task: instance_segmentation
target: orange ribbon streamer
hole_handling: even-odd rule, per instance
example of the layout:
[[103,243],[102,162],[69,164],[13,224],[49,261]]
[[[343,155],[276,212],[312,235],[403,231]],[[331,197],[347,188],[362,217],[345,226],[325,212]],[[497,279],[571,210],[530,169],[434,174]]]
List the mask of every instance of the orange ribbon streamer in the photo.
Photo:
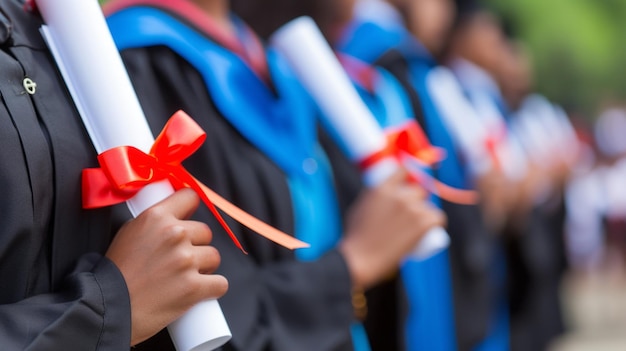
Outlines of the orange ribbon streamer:
[[[366,158],[360,162],[361,169],[366,169],[383,159],[391,157],[397,159],[400,164],[404,164],[407,157],[413,158],[418,162],[426,166],[431,167],[438,163],[446,157],[446,150],[431,145],[423,131],[415,121],[410,121],[401,127],[387,131],[387,144],[386,148]],[[424,173],[418,173],[414,171],[412,167],[407,167],[411,175],[411,180],[423,185],[427,190],[448,201],[460,204],[475,204],[479,201],[476,191],[458,189],[451,187]]]
[[146,185],[168,179],[175,189],[191,188],[198,194],[239,249],[245,251],[237,238],[218,211],[216,206],[242,224],[272,241],[290,249],[305,248],[309,245],[255,218],[218,195],[195,178],[181,165],[182,161],[192,155],[202,144],[206,138],[206,134],[184,111],[179,111],[172,116],[155,142],[149,154],[130,146],[123,146],[107,150],[97,157],[102,168],[87,169],[83,170],[82,186],[83,192],[83,207],[88,209],[109,206],[129,200]]
[[409,172],[410,176],[410,180],[419,184],[429,192],[435,194],[439,197],[458,204],[471,205],[478,203],[478,193],[475,191],[459,189],[450,186],[444,183],[439,181],[424,170],[424,166],[423,162],[408,153],[404,153],[401,159],[401,162]]

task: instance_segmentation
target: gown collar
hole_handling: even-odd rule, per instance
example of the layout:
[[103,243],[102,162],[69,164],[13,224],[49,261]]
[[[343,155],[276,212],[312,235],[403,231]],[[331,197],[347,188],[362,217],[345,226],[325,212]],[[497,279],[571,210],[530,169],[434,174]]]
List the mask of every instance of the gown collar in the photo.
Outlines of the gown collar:
[[266,82],[269,80],[269,71],[263,44],[256,34],[246,25],[235,16],[231,16],[231,20],[235,28],[235,33],[224,30],[215,20],[194,3],[188,0],[113,0],[103,6],[103,11],[107,16],[113,13],[132,7],[151,7],[163,10],[183,21],[215,42],[238,56],[245,62]]

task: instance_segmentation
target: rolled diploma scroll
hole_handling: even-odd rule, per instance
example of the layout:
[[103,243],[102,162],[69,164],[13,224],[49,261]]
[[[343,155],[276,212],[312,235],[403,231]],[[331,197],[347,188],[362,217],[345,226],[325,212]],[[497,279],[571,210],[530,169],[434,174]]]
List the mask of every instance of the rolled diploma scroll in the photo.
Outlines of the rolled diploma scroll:
[[494,165],[491,159],[485,142],[488,138],[487,129],[479,122],[480,118],[476,113],[474,108],[464,94],[462,88],[453,74],[448,68],[438,67],[431,70],[427,77],[427,87],[446,125],[453,134],[469,164],[469,168],[473,176],[479,176],[489,171]]
[[[131,145],[147,153],[151,150],[154,139],[122,61],[107,26],[97,0],[36,0],[37,6],[47,25],[41,29],[62,73],[79,111],[87,130],[98,153],[120,146]],[[180,351],[209,351],[221,346],[231,338],[231,333],[217,300],[209,300],[198,304],[182,317],[168,327],[175,346]],[[144,187],[134,198],[126,202],[134,217],[171,194],[175,191],[167,180]]]
[[[313,20],[308,17],[300,17],[290,22],[277,31],[271,38],[271,43],[287,60],[299,78],[321,108],[327,121],[339,134],[348,148],[352,158],[357,162],[384,149],[387,142],[384,132],[351,83],[349,78]],[[443,228],[437,226],[428,232],[412,253],[413,258],[425,259],[434,255],[449,246],[449,236]],[[401,165],[393,158],[385,158],[364,171],[364,182],[371,187],[381,183],[395,172]]]

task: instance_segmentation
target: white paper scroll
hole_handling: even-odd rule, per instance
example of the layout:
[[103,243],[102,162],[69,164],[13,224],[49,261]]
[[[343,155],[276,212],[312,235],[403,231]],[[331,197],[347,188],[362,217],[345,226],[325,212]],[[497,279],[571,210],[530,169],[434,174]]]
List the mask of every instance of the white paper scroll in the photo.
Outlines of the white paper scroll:
[[[53,54],[80,113],[87,130],[98,153],[115,147],[128,145],[136,147],[145,152],[149,152],[154,139],[122,61],[107,26],[97,0],[37,0],[36,4],[46,23],[42,32]],[[232,336],[217,301],[209,300],[199,304],[178,320],[169,326],[170,333],[178,351],[206,351],[213,350],[227,342]],[[134,216],[175,192],[169,182],[164,181],[146,187],[127,203]]]
[[490,170],[493,166],[486,144],[488,133],[486,129],[479,121],[479,117],[470,102],[465,96],[459,83],[454,75],[449,69],[442,67],[436,67],[430,71],[426,79],[428,90],[445,124],[453,135],[469,165],[470,170],[473,176],[481,176]]
[[[340,135],[354,160],[358,162],[378,152],[386,147],[387,139],[382,129],[351,83],[349,78],[313,20],[308,17],[300,17],[287,24],[276,32],[271,39],[271,45],[284,55],[301,81],[319,105],[327,121]],[[428,232],[414,251],[412,257],[420,259],[426,259],[446,248],[449,244],[449,237],[445,229],[437,227]],[[396,160],[389,158],[379,162],[365,171],[364,179],[367,186],[374,186],[381,183],[397,170],[399,165]]]

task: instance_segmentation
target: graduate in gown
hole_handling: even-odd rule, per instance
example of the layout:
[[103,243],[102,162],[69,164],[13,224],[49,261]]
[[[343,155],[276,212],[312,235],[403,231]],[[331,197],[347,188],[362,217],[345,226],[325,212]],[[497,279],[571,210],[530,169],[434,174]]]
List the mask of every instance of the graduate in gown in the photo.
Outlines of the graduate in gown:
[[[452,88],[442,92],[438,89],[444,84],[449,85],[449,73],[437,68],[437,64],[430,52],[438,52],[447,26],[442,26],[428,37],[424,32],[430,32],[424,17],[432,16],[435,23],[446,23],[446,8],[452,5],[443,1],[433,4],[434,8],[444,8],[438,13],[444,17],[434,16],[416,2],[398,2],[394,5],[401,8],[408,26],[414,34],[425,40],[419,42],[399,25],[400,15],[382,4],[371,3],[368,7],[362,6],[359,11],[360,15],[337,41],[337,48],[387,68],[398,77],[412,97],[415,113],[434,144],[445,148],[448,154],[438,170],[439,177],[446,183],[460,188],[473,188],[484,182],[482,189],[488,189],[493,182],[489,178],[489,160],[485,160],[486,150],[480,150],[484,136],[477,132],[469,136],[460,132],[448,119],[457,111],[450,112],[449,105],[455,104],[463,117],[471,121],[472,110],[452,82]],[[498,291],[498,279],[491,270],[495,242],[492,236],[493,225],[488,228],[484,218],[499,217],[499,213],[485,215],[483,211],[501,207],[500,200],[483,201],[483,207],[460,205],[444,201],[443,207],[451,220],[449,230],[452,237],[451,256],[451,266],[453,279],[456,334],[458,339],[456,347],[460,349],[475,349],[489,335],[498,335],[499,345],[496,349],[506,348],[506,324],[496,327],[495,316],[497,307],[493,302],[497,293],[503,294],[502,290]],[[425,338],[445,337],[440,333],[427,332]],[[490,193],[481,192],[483,199],[493,199]],[[468,132],[474,127],[466,122],[463,129]],[[444,80],[435,80],[435,76],[444,76]],[[377,40],[372,40],[372,35],[377,35]]]
[[[436,350],[455,349],[455,339],[451,335],[454,329],[452,298],[452,282],[448,274],[447,249],[425,259],[408,257],[400,269],[399,276],[396,282],[390,281],[397,288],[391,292],[389,288],[370,291],[368,298],[368,304],[371,311],[377,311],[380,315],[370,315],[365,324],[374,349],[383,350],[395,336],[398,340],[396,350],[417,350],[425,348]],[[381,127],[390,132],[399,128],[405,128],[408,123],[415,123],[414,115],[408,94],[392,74],[381,68],[345,59],[344,66],[352,75],[362,97],[375,115]],[[423,160],[420,170],[433,178],[440,163],[446,156],[444,150],[433,147],[421,127],[417,125],[422,150],[429,149],[435,154],[433,160]],[[441,200],[435,192],[430,198],[434,205],[441,206]],[[395,329],[390,329],[391,322]]]
[[[224,350],[368,350],[367,341],[356,321],[354,307],[361,309],[359,292],[379,282],[396,268],[402,258],[431,226],[441,223],[442,216],[422,200],[425,195],[416,187],[405,184],[404,175],[400,173],[379,188],[364,194],[350,207],[361,190],[357,181],[345,185],[342,177],[334,177],[328,156],[319,143],[317,133],[317,108],[281,58],[274,52],[265,50],[254,33],[236,17],[230,14],[227,1],[113,1],[107,4],[108,22],[153,129],[158,130],[175,110],[184,109],[209,133],[206,143],[185,165],[197,177],[223,196],[257,217],[311,244],[311,248],[294,253],[268,243],[233,223],[233,228],[250,254],[246,256],[216,234],[215,243],[222,254],[221,273],[229,277],[230,291],[220,302],[233,334],[233,339]],[[163,339],[141,346],[147,349],[169,349],[167,335]],[[214,227],[211,216],[200,212],[198,216]],[[349,206],[351,210],[344,223],[343,213]]]
[[[211,233],[202,223],[178,220],[193,212],[198,203],[197,195],[188,190],[179,192],[128,224],[113,238],[122,221],[113,219],[112,208],[84,210],[81,203],[81,173],[83,169],[97,166],[96,154],[68,92],[39,31],[43,20],[36,12],[26,9],[22,1],[8,0],[0,2],[0,77],[0,184],[2,191],[0,226],[0,342],[2,350],[95,350],[104,351],[127,350],[133,345],[155,334],[197,302],[222,295],[228,286],[223,277],[208,275],[218,266],[219,256],[209,245]],[[164,240],[175,235],[177,242]],[[195,294],[185,293],[198,287]],[[177,289],[166,289],[167,284]]]

